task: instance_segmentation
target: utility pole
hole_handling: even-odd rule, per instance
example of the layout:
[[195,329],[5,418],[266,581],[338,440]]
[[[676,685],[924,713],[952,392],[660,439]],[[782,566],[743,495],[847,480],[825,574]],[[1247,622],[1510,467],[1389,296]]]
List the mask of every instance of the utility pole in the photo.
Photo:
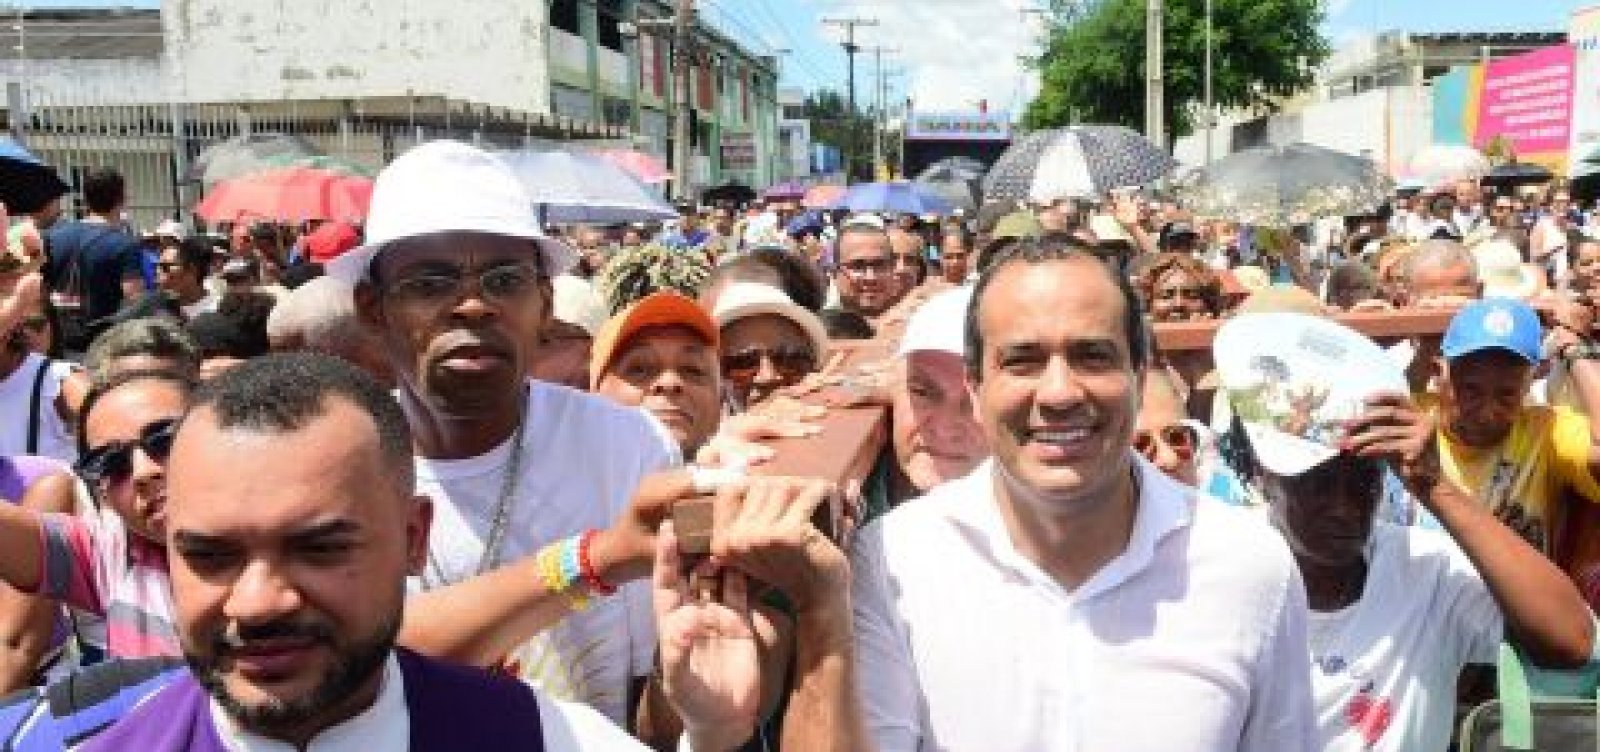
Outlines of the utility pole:
[[1213,0],[1205,0],[1205,9],[1204,44],[1205,44],[1203,89],[1205,128],[1205,165],[1209,166],[1213,160],[1213,131],[1215,123],[1215,117],[1213,93]]
[[869,26],[877,26],[879,22],[876,18],[847,17],[845,18],[826,18],[821,21],[825,25],[842,27],[845,31],[845,39],[842,46],[847,55],[848,69],[848,111],[846,121],[846,131],[847,137],[845,146],[846,178],[848,183],[849,167],[854,161],[853,144],[856,127],[855,119],[857,114],[855,76],[855,55],[862,49],[855,41],[855,34],[857,27]]
[[673,23],[674,39],[674,57],[677,98],[675,109],[673,162],[674,172],[674,194],[680,201],[693,199],[690,164],[691,155],[692,83],[693,55],[694,0],[677,0]]
[[883,55],[899,53],[898,48],[875,46],[870,49],[874,53],[876,82],[875,91],[873,145],[873,169],[874,181],[885,168],[883,148],[883,136],[886,130],[887,80],[883,66]]
[[1146,137],[1165,150],[1163,49],[1164,13],[1163,0],[1147,0],[1146,91]]

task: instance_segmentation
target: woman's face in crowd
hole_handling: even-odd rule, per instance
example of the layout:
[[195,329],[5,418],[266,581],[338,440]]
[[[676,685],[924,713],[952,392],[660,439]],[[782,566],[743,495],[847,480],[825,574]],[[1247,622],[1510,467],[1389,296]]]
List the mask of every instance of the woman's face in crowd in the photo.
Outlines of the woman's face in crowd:
[[822,353],[815,352],[811,342],[799,325],[780,315],[764,314],[735,320],[721,329],[721,371],[731,393],[738,404],[747,405],[763,401],[782,388],[797,384],[818,367]]
[[1578,245],[1575,261],[1572,268],[1574,287],[1587,291],[1600,291],[1600,243],[1594,242],[1585,242]]
[[1178,321],[1205,318],[1209,317],[1210,313],[1201,281],[1189,272],[1181,269],[1172,269],[1158,278],[1152,290],[1151,315],[1157,321]]
[[601,377],[596,389],[598,393],[625,405],[643,407],[655,416],[674,436],[688,458],[716,432],[720,418],[720,383],[716,351],[697,333],[686,325],[644,328],[631,339]]

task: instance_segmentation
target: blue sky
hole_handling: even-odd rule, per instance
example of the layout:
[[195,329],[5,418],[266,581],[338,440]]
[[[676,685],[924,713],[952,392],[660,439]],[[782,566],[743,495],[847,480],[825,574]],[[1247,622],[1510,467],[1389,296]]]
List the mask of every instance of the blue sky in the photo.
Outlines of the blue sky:
[[[858,43],[896,49],[885,56],[885,68],[900,75],[890,77],[890,102],[911,95],[923,109],[971,109],[981,97],[996,109],[1021,108],[1033,93],[1034,78],[1016,59],[1037,49],[1038,21],[1021,10],[1045,4],[1045,0],[696,0],[701,13],[713,23],[761,52],[789,51],[782,54],[784,84],[811,90],[825,86],[844,89],[846,66],[837,31],[822,24],[823,18],[866,17],[879,19],[879,27],[859,29]],[[1391,29],[1434,32],[1458,31],[1560,30],[1572,11],[1600,0],[1324,0],[1327,17],[1325,32],[1336,42]],[[869,53],[857,59],[858,101],[869,105],[875,97],[874,59]],[[34,0],[25,4],[34,7],[98,5],[156,6],[152,0]]]

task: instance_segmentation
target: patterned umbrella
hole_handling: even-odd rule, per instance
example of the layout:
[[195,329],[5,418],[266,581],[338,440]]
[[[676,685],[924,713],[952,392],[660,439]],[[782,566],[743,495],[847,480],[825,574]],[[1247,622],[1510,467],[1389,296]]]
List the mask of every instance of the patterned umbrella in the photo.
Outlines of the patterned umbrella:
[[51,167],[35,157],[14,140],[0,138],[0,203],[4,203],[9,212],[20,215],[39,211],[52,200],[64,195],[69,188]]
[[1227,156],[1184,177],[1176,186],[1179,200],[1200,217],[1232,220],[1254,225],[1285,227],[1305,223],[1314,218],[1372,214],[1389,199],[1394,185],[1371,160],[1299,142],[1291,145],[1254,149]]
[[1006,199],[1048,202],[1064,198],[1098,198],[1115,188],[1141,186],[1162,179],[1176,167],[1176,162],[1162,149],[1131,129],[1122,126],[1083,125],[1033,132],[1013,144],[990,169],[983,182],[985,201]]
[[988,168],[980,161],[967,157],[956,156],[938,160],[915,177],[915,182],[949,201],[957,208],[968,214],[975,212],[982,195],[981,182]]

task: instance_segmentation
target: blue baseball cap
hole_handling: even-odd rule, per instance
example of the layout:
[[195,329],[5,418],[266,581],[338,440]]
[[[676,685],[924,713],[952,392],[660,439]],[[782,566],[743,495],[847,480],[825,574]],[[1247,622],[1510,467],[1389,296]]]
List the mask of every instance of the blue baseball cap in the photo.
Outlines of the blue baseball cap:
[[1538,315],[1532,307],[1519,300],[1508,298],[1489,298],[1471,303],[1460,310],[1452,319],[1444,336],[1441,349],[1445,358],[1452,359],[1489,349],[1501,349],[1516,354],[1535,366],[1540,362],[1543,331]]

